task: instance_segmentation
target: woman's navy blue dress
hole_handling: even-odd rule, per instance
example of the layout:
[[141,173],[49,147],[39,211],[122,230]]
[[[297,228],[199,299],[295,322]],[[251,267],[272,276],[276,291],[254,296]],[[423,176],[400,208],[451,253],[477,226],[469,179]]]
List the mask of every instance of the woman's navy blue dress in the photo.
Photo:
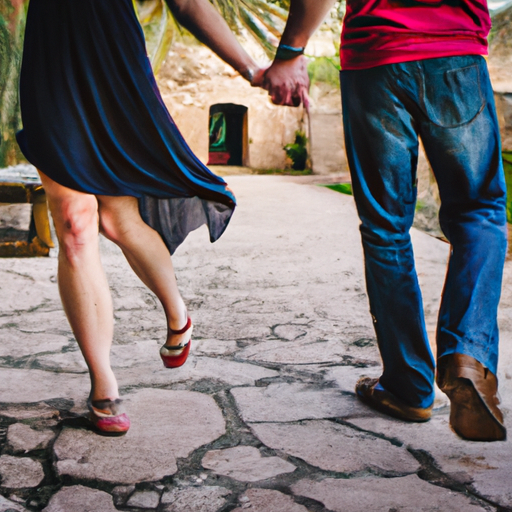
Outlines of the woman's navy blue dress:
[[18,133],[18,142],[26,158],[45,174],[60,184],[79,191],[97,195],[138,197],[142,218],[160,233],[172,254],[189,232],[206,223],[209,228],[211,242],[215,241],[225,230],[235,207],[235,198],[222,179],[209,171],[190,150],[163,103],[147,56],[144,37],[131,0],[30,0],[26,29],[20,87],[23,130]]

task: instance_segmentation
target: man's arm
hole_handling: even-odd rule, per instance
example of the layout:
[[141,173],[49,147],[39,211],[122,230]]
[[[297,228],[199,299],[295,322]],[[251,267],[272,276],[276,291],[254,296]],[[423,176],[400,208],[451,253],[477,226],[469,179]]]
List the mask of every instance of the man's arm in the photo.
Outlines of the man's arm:
[[[275,59],[272,65],[265,73],[264,86],[268,91],[274,104],[297,106],[302,102],[307,105],[308,99],[309,80],[305,58],[300,56],[287,60]],[[306,46],[309,39],[324,19],[336,0],[290,0],[290,10],[286,26],[280,44],[295,48],[302,48]]]
[[222,59],[230,65],[253,85],[261,85],[263,72],[255,62],[245,51],[239,43],[223,18],[208,0],[166,0],[167,4],[179,23],[191,32],[198,39],[210,48]]

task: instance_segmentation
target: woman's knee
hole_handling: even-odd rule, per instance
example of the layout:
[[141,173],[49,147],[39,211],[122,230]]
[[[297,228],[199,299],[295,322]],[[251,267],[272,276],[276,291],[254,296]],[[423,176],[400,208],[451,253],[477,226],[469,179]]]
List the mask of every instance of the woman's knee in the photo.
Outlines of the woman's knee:
[[98,202],[95,196],[68,188],[56,182],[45,174],[38,170],[43,184],[59,241],[60,252],[71,260],[77,258],[98,237]]
[[52,211],[55,225],[59,241],[60,251],[63,252],[67,259],[71,261],[80,259],[81,255],[85,253],[90,245],[96,243],[98,235],[98,215],[97,202],[94,196],[86,196],[82,198],[70,200],[65,199],[60,201],[57,207],[57,212]]

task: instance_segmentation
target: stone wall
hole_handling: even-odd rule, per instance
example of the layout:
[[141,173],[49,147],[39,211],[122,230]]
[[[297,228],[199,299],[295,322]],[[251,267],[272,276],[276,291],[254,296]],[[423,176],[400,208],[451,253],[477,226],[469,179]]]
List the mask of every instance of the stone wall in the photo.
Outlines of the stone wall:
[[502,139],[503,150],[512,151],[512,92],[507,93],[503,92],[504,93],[496,93],[495,98]]
[[267,91],[252,87],[206,47],[191,43],[179,43],[174,44],[159,74],[158,81],[164,101],[180,130],[192,149],[204,163],[208,161],[208,132],[209,106],[218,103],[233,103],[248,106],[249,136],[249,166],[256,169],[282,169],[289,166],[283,146],[294,141],[296,130],[302,130],[309,134],[314,174],[348,173],[343,138],[340,91],[339,87],[322,84],[311,88],[310,121],[302,107],[296,108],[276,106],[271,103]]
[[265,90],[254,88],[207,48],[197,44],[185,44],[175,43],[159,73],[158,82],[165,103],[181,132],[195,154],[204,162],[208,161],[209,109],[211,105],[219,103],[233,103],[248,107],[249,142],[249,166],[258,169],[283,168],[288,164],[283,146],[294,141],[296,130],[307,129],[307,120],[303,108],[280,107],[272,104]]

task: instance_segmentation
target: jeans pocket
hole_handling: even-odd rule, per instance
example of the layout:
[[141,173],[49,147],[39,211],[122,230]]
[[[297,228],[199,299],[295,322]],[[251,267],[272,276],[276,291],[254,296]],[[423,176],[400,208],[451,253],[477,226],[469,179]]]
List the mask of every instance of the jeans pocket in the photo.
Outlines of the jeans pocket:
[[460,126],[470,122],[483,110],[485,102],[480,83],[480,70],[478,64],[474,64],[456,69],[450,69],[437,72],[424,72],[423,77],[421,105],[424,112],[431,122],[439,126],[448,128]]

